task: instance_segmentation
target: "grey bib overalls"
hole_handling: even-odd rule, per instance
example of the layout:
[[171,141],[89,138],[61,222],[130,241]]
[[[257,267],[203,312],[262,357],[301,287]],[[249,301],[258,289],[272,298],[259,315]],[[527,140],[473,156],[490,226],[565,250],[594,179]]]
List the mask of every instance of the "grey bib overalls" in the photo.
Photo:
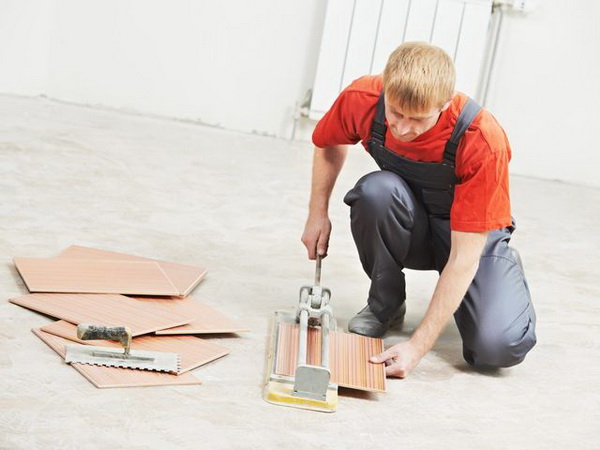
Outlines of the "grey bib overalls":
[[[446,144],[442,163],[417,162],[400,156],[385,148],[385,136],[387,127],[385,123],[384,96],[382,92],[379,100],[367,149],[381,169],[362,177],[343,200],[351,207],[351,228],[363,268],[371,280],[368,302],[373,313],[383,322],[391,318],[405,300],[405,281],[403,268],[442,271],[448,259],[450,251],[450,212],[454,196],[454,187],[459,181],[455,172],[456,153],[460,140],[481,108],[471,99],[461,112],[450,139]],[[463,356],[469,364],[481,366],[506,367],[518,364],[535,344],[535,314],[521,264],[517,252],[508,246],[514,227],[514,221],[512,226],[490,231],[475,277],[454,317],[463,341]]]

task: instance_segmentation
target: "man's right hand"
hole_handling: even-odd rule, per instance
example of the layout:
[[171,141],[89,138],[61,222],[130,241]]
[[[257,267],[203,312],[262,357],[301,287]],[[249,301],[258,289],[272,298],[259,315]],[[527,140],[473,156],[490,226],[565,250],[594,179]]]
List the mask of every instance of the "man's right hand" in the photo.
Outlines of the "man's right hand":
[[326,256],[332,227],[331,222],[327,214],[323,215],[317,215],[309,214],[301,240],[307,249],[308,251],[308,256],[310,260],[315,260],[317,255],[324,257]]

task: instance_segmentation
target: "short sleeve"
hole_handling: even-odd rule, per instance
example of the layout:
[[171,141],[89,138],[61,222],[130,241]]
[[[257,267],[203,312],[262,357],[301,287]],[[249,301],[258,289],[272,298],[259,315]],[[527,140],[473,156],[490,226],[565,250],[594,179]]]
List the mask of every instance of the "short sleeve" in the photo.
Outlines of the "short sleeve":
[[312,136],[313,145],[322,148],[337,145],[353,145],[368,138],[370,131],[370,125],[374,117],[378,94],[359,90],[350,85],[338,97],[330,109],[317,124]]
[[488,231],[510,225],[512,221],[510,205],[508,165],[510,154],[508,148],[498,150],[487,147],[481,150],[483,157],[464,169],[464,173],[460,182],[455,186],[455,194],[451,212],[451,229],[456,231],[473,232],[479,232]]

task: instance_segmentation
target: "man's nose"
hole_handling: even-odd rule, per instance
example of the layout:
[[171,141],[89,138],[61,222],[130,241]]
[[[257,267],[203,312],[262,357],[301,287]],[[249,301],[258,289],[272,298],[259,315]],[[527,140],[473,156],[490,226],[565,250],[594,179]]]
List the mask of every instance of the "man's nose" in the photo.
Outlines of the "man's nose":
[[409,120],[403,119],[401,120],[397,120],[395,121],[391,124],[397,135],[404,135],[412,131],[412,126]]

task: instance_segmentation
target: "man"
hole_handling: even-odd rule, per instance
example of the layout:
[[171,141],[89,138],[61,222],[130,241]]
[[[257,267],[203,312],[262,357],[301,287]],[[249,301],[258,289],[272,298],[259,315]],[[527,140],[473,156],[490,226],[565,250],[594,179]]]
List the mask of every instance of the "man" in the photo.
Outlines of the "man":
[[425,43],[403,43],[392,53],[382,75],[361,77],[345,89],[315,128],[313,139],[315,145],[309,213],[302,238],[310,259],[326,255],[331,229],[328,211],[330,195],[347,153],[347,145],[361,142],[382,170],[365,175],[343,199],[350,206],[351,228],[362,265],[371,282],[366,307],[349,322],[348,331],[377,338],[402,322],[405,311],[405,281],[402,269],[437,270],[440,276],[425,316],[410,338],[371,358],[371,362],[386,363],[386,375],[405,377],[431,348],[453,314],[462,338],[464,359],[471,365],[482,367],[508,367],[520,363],[535,344],[535,314],[519,256],[508,244],[515,225],[511,217],[508,183],[508,166],[511,150],[504,132],[493,116],[463,94],[454,92],[455,72],[452,60],[442,49]]

